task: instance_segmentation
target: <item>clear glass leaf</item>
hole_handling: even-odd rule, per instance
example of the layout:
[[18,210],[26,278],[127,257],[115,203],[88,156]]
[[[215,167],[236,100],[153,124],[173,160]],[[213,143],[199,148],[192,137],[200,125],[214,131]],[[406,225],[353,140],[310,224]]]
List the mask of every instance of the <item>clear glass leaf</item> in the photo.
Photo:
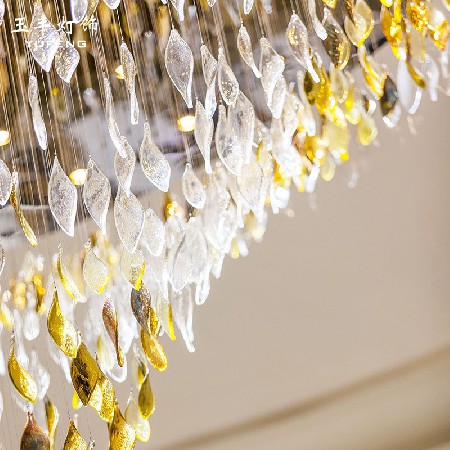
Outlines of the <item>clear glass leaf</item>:
[[206,193],[205,189],[203,185],[196,175],[190,163],[187,163],[183,174],[182,181],[182,191],[185,198],[189,204],[195,208],[199,209],[203,208],[205,201]]
[[63,231],[70,236],[74,237],[74,227],[77,208],[77,202],[78,196],[76,188],[69,178],[63,170],[56,155],[55,156],[52,171],[48,186],[48,202],[53,216]]
[[53,25],[47,18],[45,14],[40,0],[36,0],[34,4],[33,14],[26,42],[34,58],[44,71],[49,72],[53,61],[58,50],[60,39],[59,33]]
[[20,224],[30,244],[34,247],[38,245],[37,239],[31,227],[25,217],[22,211],[20,203],[20,193],[18,173],[13,171],[12,176],[12,188],[10,198],[10,202],[14,209]]
[[177,30],[172,29],[169,38],[165,53],[165,63],[166,69],[174,85],[180,93],[185,101],[188,108],[192,108],[192,80],[194,65],[194,61],[192,52],[190,48],[180,35]]
[[125,249],[124,249],[121,256],[120,265],[121,272],[124,278],[134,289],[139,290],[141,287],[142,279],[145,273],[146,263],[141,253],[137,251],[134,253],[130,253]]
[[144,138],[140,150],[140,162],[144,173],[149,180],[159,189],[164,192],[168,192],[171,174],[171,168],[165,156],[152,140],[150,126],[147,121],[144,126]]
[[280,119],[282,113],[287,91],[287,87],[286,82],[284,76],[281,76],[278,80],[274,88],[274,89],[270,104],[268,100],[268,106],[271,112],[274,119]]
[[83,277],[88,286],[95,292],[101,295],[105,290],[108,284],[111,277],[111,274],[108,267],[100,260],[91,248],[88,243],[86,246],[86,255],[83,264]]
[[85,296],[81,292],[81,291],[75,282],[69,271],[65,265],[63,259],[63,251],[62,246],[59,246],[58,256],[57,261],[57,271],[61,282],[66,292],[74,301],[79,302],[85,302],[86,300]]
[[209,87],[214,84],[217,74],[218,67],[218,63],[205,44],[202,44],[200,48],[201,57],[202,63],[203,74],[206,85]]
[[50,441],[51,448],[54,448],[55,440],[56,430],[59,420],[59,414],[58,410],[53,402],[45,395],[44,402],[45,406],[46,420],[48,432],[49,441]]
[[69,83],[78,65],[80,60],[80,56],[78,51],[73,45],[67,38],[65,31],[61,30],[59,33],[60,35],[60,43],[57,51],[55,57],[55,68],[57,73],[61,78],[61,79],[67,83]]
[[214,128],[214,124],[212,116],[209,115],[199,100],[197,100],[196,103],[194,136],[198,147],[204,158],[205,162],[205,169],[206,173],[211,173],[212,171],[210,160],[210,149],[213,136]]
[[149,422],[143,419],[139,411],[138,405],[134,397],[130,394],[125,411],[125,419],[128,424],[132,426],[132,427],[136,433],[136,438],[143,442],[148,442],[150,438],[151,431]]
[[324,27],[320,21],[317,16],[316,8],[316,4],[315,0],[308,0],[308,8],[311,18],[314,30],[317,35],[322,41],[326,39],[327,35],[327,33]]
[[261,73],[256,66],[254,59],[252,48],[251,40],[247,30],[245,26],[241,24],[238,34],[237,41],[237,45],[240,55],[244,61],[252,70],[257,79],[261,77]]
[[184,8],[185,0],[170,0],[173,6],[177,12],[178,14],[179,21],[182,22],[184,21]]
[[116,227],[121,241],[131,254],[135,251],[143,230],[145,218],[145,213],[141,203],[131,191],[127,194],[120,186],[114,204],[114,215]]
[[124,137],[123,144],[123,148],[126,154],[124,158],[117,152],[114,159],[114,167],[117,179],[122,188],[127,192],[130,190],[136,162],[136,155],[132,147],[128,143]]
[[109,448],[112,450],[131,450],[134,448],[136,439],[136,434],[133,428],[126,422],[119,409],[118,403],[114,408],[114,413],[113,420],[109,428],[109,433],[110,437]]
[[103,0],[106,5],[111,9],[113,10],[117,9],[119,5],[121,0]]
[[110,136],[113,143],[117,151],[122,158],[127,158],[127,152],[125,147],[127,142],[125,137],[121,136],[121,135],[115,116],[111,86],[108,78],[104,76],[105,103],[105,111],[106,121]]
[[400,59],[398,63],[397,74],[397,88],[400,101],[402,105],[409,114],[415,114],[420,104],[422,96],[423,89],[418,86],[414,81],[410,75],[406,61]]
[[156,405],[155,400],[151,386],[150,381],[149,374],[148,372],[142,384],[139,392],[138,401],[138,405],[140,413],[143,419],[146,420],[154,413]]
[[275,86],[280,77],[282,76],[285,66],[283,58],[273,49],[268,40],[264,37],[260,38],[261,53],[260,62],[261,80],[262,86],[265,93],[267,102],[271,102]]
[[223,99],[227,105],[233,105],[235,102],[239,93],[239,84],[232,70],[228,64],[222,46],[219,46],[218,76],[218,84],[221,95]]
[[103,321],[108,335],[110,339],[114,346],[116,353],[118,365],[123,368],[124,362],[124,356],[121,348],[119,344],[118,324],[117,313],[111,300],[110,296],[107,296],[104,303],[102,311],[102,315]]
[[250,161],[250,156],[252,152],[255,127],[255,113],[253,105],[245,95],[241,92],[240,92],[235,104],[228,111],[228,117],[230,129],[236,136],[239,143],[241,152],[243,155],[245,164]]
[[120,47],[120,55],[121,61],[123,68],[125,81],[128,92],[130,96],[131,114],[131,123],[134,125],[138,123],[139,119],[139,106],[138,101],[136,95],[136,73],[137,75],[136,65],[132,54],[128,48],[125,42],[123,42]]
[[88,450],[88,444],[83,438],[78,431],[73,421],[70,421],[69,429],[64,442],[63,450]]
[[88,6],[88,0],[70,0],[70,3],[72,19],[75,23],[81,23],[86,14]]
[[12,188],[12,177],[10,171],[8,167],[4,162],[4,161],[0,159],[0,206],[5,206],[10,196]]
[[310,46],[308,40],[308,33],[305,25],[297,14],[293,13],[290,20],[286,33],[288,45],[293,55],[302,67],[309,72],[314,81],[318,83],[320,79],[312,64],[311,57]]
[[205,109],[209,117],[213,117],[214,114],[217,108],[216,88],[215,81],[214,82],[214,83],[208,87],[206,92],[205,99]]
[[95,222],[100,228],[104,235],[106,232],[106,218],[109,206],[111,195],[111,187],[108,179],[98,168],[94,161],[91,158],[88,163],[86,181],[83,187],[83,201],[89,213]]
[[81,335],[69,320],[65,318],[60,308],[60,306],[57,292],[55,289],[53,297],[53,302],[50,308],[47,319],[47,325],[48,331],[54,342],[67,357],[72,358],[76,357],[79,345],[81,344]]
[[194,339],[192,328],[193,301],[190,289],[186,289],[180,292],[173,292],[171,300],[173,315],[173,319],[179,329],[187,348],[190,353],[194,352],[195,348],[193,343]]
[[439,82],[439,78],[440,74],[438,66],[434,59],[428,54],[424,54],[424,62],[421,69],[425,76],[426,80],[426,84],[428,92],[432,101],[437,101],[438,97],[437,96]]
[[145,221],[143,233],[141,239],[142,243],[149,252],[154,256],[159,256],[162,252],[165,242],[165,234],[164,225],[160,218],[156,214],[150,207],[145,213]]
[[39,145],[43,150],[47,150],[47,133],[45,124],[43,119],[41,110],[39,102],[39,98],[38,83],[36,77],[31,74],[29,79],[28,96],[29,102],[32,112],[32,116],[33,126]]
[[32,412],[28,410],[27,415],[27,421],[24,428],[21,438],[20,445],[20,450],[33,450],[35,449],[50,450],[50,442],[47,435],[37,422]]

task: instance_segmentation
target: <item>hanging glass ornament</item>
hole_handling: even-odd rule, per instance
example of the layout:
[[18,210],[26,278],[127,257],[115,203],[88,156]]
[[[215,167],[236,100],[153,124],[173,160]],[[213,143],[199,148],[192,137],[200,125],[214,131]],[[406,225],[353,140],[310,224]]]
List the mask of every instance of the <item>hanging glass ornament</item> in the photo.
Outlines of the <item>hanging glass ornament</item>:
[[210,160],[210,151],[214,128],[214,123],[211,115],[207,113],[201,102],[197,99],[196,103],[194,136],[198,147],[204,158],[205,162],[205,169],[206,173],[211,173],[212,171]]
[[136,78],[137,72],[135,62],[132,54],[128,48],[125,42],[123,42],[120,47],[120,57],[123,68],[124,76],[127,89],[130,96],[131,118],[131,123],[134,125],[138,123],[139,119],[139,106],[138,101],[136,95]]
[[218,84],[221,95],[223,99],[227,105],[233,105],[235,102],[239,93],[239,85],[236,77],[226,61],[226,60],[223,48],[220,44],[219,46],[218,65]]
[[33,126],[39,145],[43,150],[47,150],[47,133],[40,106],[39,101],[39,93],[37,80],[35,76],[30,75],[29,79],[28,96],[29,102],[32,112],[32,116]]
[[256,66],[254,59],[251,41],[249,34],[245,26],[241,24],[238,34],[237,41],[237,45],[240,55],[244,61],[252,70],[256,78],[261,78],[261,73]]
[[78,65],[80,60],[80,56],[78,51],[68,39],[67,39],[65,31],[61,30],[59,33],[60,39],[59,46],[55,56],[55,69],[57,73],[61,78],[61,79],[67,83],[70,83],[72,77]]

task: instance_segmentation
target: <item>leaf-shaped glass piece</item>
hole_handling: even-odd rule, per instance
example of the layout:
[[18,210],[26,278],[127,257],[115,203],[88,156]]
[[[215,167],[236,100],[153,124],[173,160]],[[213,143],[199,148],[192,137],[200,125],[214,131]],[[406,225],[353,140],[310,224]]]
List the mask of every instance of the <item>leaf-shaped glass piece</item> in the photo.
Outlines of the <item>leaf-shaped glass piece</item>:
[[378,130],[376,126],[375,122],[372,116],[370,115],[363,109],[361,112],[361,120],[357,126],[357,134],[358,138],[362,145],[366,146],[371,144],[378,134]]
[[106,218],[111,196],[111,187],[108,179],[98,168],[94,161],[91,158],[88,163],[87,173],[82,195],[85,206],[91,216],[95,222],[101,229],[104,235],[106,232]]
[[127,156],[126,147],[125,149],[126,138],[121,135],[115,116],[111,86],[108,78],[104,76],[105,103],[105,111],[106,121],[110,136],[113,143],[117,151],[122,158],[126,158]]
[[281,76],[278,80],[274,88],[272,98],[270,104],[268,101],[268,106],[271,112],[274,119],[279,119],[281,116],[287,91],[287,87],[286,82],[284,76]]
[[324,25],[327,35],[323,43],[326,51],[336,69],[343,70],[347,64],[351,53],[351,45],[343,30],[330,11],[325,7],[324,16]]
[[85,25],[89,24],[89,22],[91,18],[95,13],[100,0],[88,0],[88,4],[86,14],[84,18],[83,22]]
[[47,18],[43,10],[42,4],[40,0],[34,1],[34,7],[33,14],[26,42],[36,62],[47,72],[49,72],[54,58],[58,50],[60,39],[59,33],[53,25]]
[[121,413],[117,402],[114,408],[114,413],[113,420],[109,428],[109,434],[110,438],[109,447],[110,450],[131,450],[134,448],[136,439],[136,434],[132,426],[127,423]]
[[402,105],[409,114],[415,114],[420,104],[422,96],[423,89],[418,86],[415,82],[410,75],[408,68],[407,62],[403,60],[399,60],[397,71],[397,88],[400,101]]
[[88,450],[88,445],[78,431],[73,421],[70,420],[69,429],[64,442],[63,450]]
[[59,414],[58,410],[53,402],[46,396],[44,400],[46,417],[49,441],[52,449],[54,446],[55,437],[56,433],[56,429],[59,421]]
[[273,92],[278,79],[282,76],[285,66],[283,58],[273,49],[268,40],[264,36],[260,40],[261,52],[259,67],[261,72],[261,81],[264,92],[265,92],[267,101],[272,101]]
[[178,14],[179,21],[182,22],[184,21],[184,8],[185,0],[169,0],[171,1],[171,3],[177,12]]
[[99,415],[103,420],[109,423],[112,421],[114,413],[115,395],[115,391],[113,385],[100,369],[98,379],[88,403]]
[[20,194],[18,174],[17,172],[13,172],[12,177],[12,188],[10,198],[10,202],[14,209],[25,235],[32,246],[34,247],[38,245],[37,239],[31,227],[25,217],[22,211],[20,203]]
[[39,98],[38,83],[36,77],[30,74],[29,80],[28,95],[29,102],[32,112],[32,116],[33,126],[39,145],[43,150],[47,150],[47,133],[40,106],[39,102]]
[[125,411],[125,419],[128,424],[135,430],[137,439],[143,442],[148,442],[150,438],[151,431],[149,422],[143,419],[139,411],[138,405],[134,397],[130,394]]
[[323,2],[328,8],[335,9],[337,1],[338,0],[322,0]]
[[361,47],[369,36],[374,26],[374,17],[373,12],[364,0],[357,0],[353,8],[353,21],[350,16],[346,16],[344,20],[344,28],[347,35],[351,42],[357,47]]
[[70,0],[70,3],[72,19],[75,23],[79,23],[82,21],[86,14],[88,5],[88,0]]
[[48,186],[48,202],[53,216],[63,231],[70,236],[74,236],[74,228],[77,206],[77,200],[78,196],[76,188],[69,178],[63,170],[56,155],[55,155],[53,167]]
[[192,78],[194,66],[194,61],[192,52],[190,48],[180,35],[177,30],[172,29],[169,38],[165,53],[165,63],[166,69],[174,85],[180,93],[185,101],[188,108],[193,108],[191,91],[192,87]]
[[70,371],[73,385],[76,392],[83,405],[87,406],[90,400],[99,379],[101,373],[98,364],[89,352],[85,344],[82,342],[78,349],[77,356],[72,361]]
[[399,97],[396,85],[395,84],[392,79],[388,76],[384,83],[383,90],[383,94],[380,99],[380,103],[381,111],[383,117],[383,121],[388,125],[386,126],[392,127],[396,125],[400,117],[400,111],[401,111],[397,102]]
[[141,330],[141,345],[144,352],[147,357],[154,368],[161,372],[166,371],[168,363],[167,357],[163,348],[156,336],[153,334],[148,335],[142,328]]
[[61,79],[67,83],[69,83],[78,65],[80,60],[80,56],[78,51],[73,45],[67,38],[65,31],[62,30],[59,32],[60,36],[60,42],[58,50],[55,56],[55,68],[57,73],[61,78]]
[[261,73],[256,66],[254,59],[252,48],[251,40],[248,32],[245,26],[241,24],[238,34],[237,41],[237,45],[240,55],[244,61],[252,70],[257,79],[261,77]]
[[198,209],[202,209],[204,205],[205,201],[206,193],[205,189],[203,185],[196,175],[190,163],[187,163],[183,174],[182,181],[182,191],[185,198],[190,205]]
[[123,140],[123,148],[126,154],[125,157],[120,156],[119,152],[116,153],[114,160],[114,167],[117,179],[119,183],[126,192],[130,190],[135,167],[136,159],[136,155],[134,151],[125,138]]
[[150,207],[145,213],[145,221],[143,233],[141,239],[142,243],[149,252],[154,256],[159,256],[163,249],[165,242],[165,236],[164,225],[160,218],[156,214]]
[[203,74],[206,85],[209,87],[214,83],[217,75],[218,63],[205,44],[202,44],[200,48],[201,57],[202,63]]
[[119,5],[121,0],[103,0],[106,5],[111,9],[113,10],[117,9]]
[[12,338],[11,349],[10,354],[8,362],[8,372],[11,380],[13,384],[17,391],[23,398],[32,403],[36,403],[38,395],[36,383],[28,371],[20,364],[16,358],[14,348],[15,350],[15,346],[14,337]]
[[221,95],[226,104],[230,105],[234,104],[236,100],[239,93],[239,84],[232,70],[228,64],[222,46],[219,46],[218,69],[218,84]]
[[241,91],[236,102],[233,106],[229,108],[228,117],[230,129],[236,136],[242,153],[244,157],[244,163],[247,164],[250,160],[250,156],[252,152],[255,126],[255,113],[253,105],[245,95]]
[[140,290],[133,289],[131,293],[131,307],[134,315],[137,321],[144,331],[149,335],[152,333],[151,326],[152,321],[151,319],[152,313],[151,302],[151,298],[150,293],[144,285],[142,285]]
[[20,445],[20,450],[33,450],[37,449],[42,450],[50,450],[50,442],[48,437],[44,431],[39,425],[34,417],[33,413],[29,410],[27,413],[27,421],[24,428],[21,438]]
[[121,272],[124,278],[134,289],[139,290],[141,286],[143,276],[145,272],[146,264],[145,260],[140,252],[130,253],[125,249],[124,249],[121,256],[120,265]]
[[194,135],[197,145],[204,158],[205,162],[205,169],[206,173],[212,173],[212,170],[210,160],[210,149],[213,136],[214,128],[214,124],[212,116],[209,115],[199,100],[197,100],[196,105],[195,124]]
[[176,340],[174,329],[172,313],[172,308],[169,302],[164,299],[162,295],[157,297],[156,307],[156,311],[159,322],[161,325],[161,327],[171,340]]
[[305,25],[297,14],[293,13],[291,16],[289,24],[286,33],[288,45],[293,55],[302,67],[304,67],[310,74],[315,82],[321,81],[312,64],[310,48],[308,40],[308,33]]
[[153,141],[151,134],[150,126],[147,121],[144,126],[144,138],[140,148],[140,162],[144,173],[149,180],[159,189],[164,192],[167,192],[169,187],[171,172],[170,166],[165,156]]
[[60,349],[67,357],[72,358],[76,357],[79,345],[81,344],[81,335],[69,320],[65,318],[60,308],[60,306],[57,292],[55,289],[53,297],[53,302],[50,308],[47,319],[47,325],[48,331],[53,340]]
[[11,193],[12,187],[12,179],[11,174],[8,167],[4,162],[4,161],[0,159],[0,206],[4,206],[9,199]]
[[110,297],[107,296],[103,305],[102,314],[103,322],[107,331],[109,337],[114,345],[117,357],[117,361],[120,367],[123,367],[124,363],[124,356],[121,348],[119,344],[118,324],[117,313],[112,302]]
[[[4,269],[5,265],[6,258],[5,256],[5,252],[3,247],[0,243],[0,275],[1,275]],[[3,324],[3,322],[4,321],[0,320],[0,323]]]
[[254,1],[255,0],[244,0],[244,14],[249,15],[253,7]]
[[139,106],[138,101],[136,95],[136,73],[137,75],[136,65],[132,54],[128,48],[125,42],[123,42],[120,47],[120,57],[123,68],[124,76],[125,81],[128,92],[130,96],[131,114],[131,123],[135,125],[139,120]]
[[179,329],[187,348],[190,353],[194,352],[195,348],[193,344],[194,338],[192,330],[192,321],[193,303],[190,288],[180,292],[174,292],[171,299],[173,311],[173,319]]
[[100,260],[91,248],[88,243],[86,246],[86,255],[83,264],[83,277],[88,286],[95,292],[101,295],[105,290],[108,284],[111,277],[111,274],[107,265]]
[[120,186],[115,200],[114,207],[114,215],[117,232],[121,241],[130,253],[134,253],[135,251],[143,230],[145,219],[145,213],[141,203],[131,191],[127,194]]
[[150,382],[149,373],[147,373],[139,392],[138,400],[138,404],[139,410],[143,419],[146,420],[154,413],[156,405]]
[[320,21],[317,16],[316,8],[316,4],[315,0],[308,0],[308,8],[311,18],[314,30],[317,35],[321,40],[325,40],[327,36],[327,33],[323,25]]
[[205,109],[207,113],[212,118],[217,108],[217,104],[216,91],[215,80],[212,85],[207,88],[207,91],[205,97]]
[[59,248],[57,262],[57,271],[61,282],[66,292],[74,301],[79,302],[84,302],[86,299],[76,284],[70,273],[66,267],[63,260],[63,250],[61,245]]

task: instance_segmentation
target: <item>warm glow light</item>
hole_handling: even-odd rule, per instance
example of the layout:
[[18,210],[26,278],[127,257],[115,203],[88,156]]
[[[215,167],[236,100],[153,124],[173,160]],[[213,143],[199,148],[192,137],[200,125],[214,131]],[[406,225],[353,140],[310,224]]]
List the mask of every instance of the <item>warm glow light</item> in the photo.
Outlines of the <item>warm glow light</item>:
[[194,130],[195,126],[195,117],[192,115],[186,115],[177,120],[177,124],[180,131],[185,132],[191,132]]
[[3,146],[9,144],[11,139],[10,136],[10,132],[6,130],[0,130],[0,146]]
[[87,170],[85,169],[80,168],[73,171],[69,176],[71,180],[75,186],[82,186],[86,182]]
[[115,70],[116,75],[119,80],[124,80],[124,72],[123,65],[119,65]]

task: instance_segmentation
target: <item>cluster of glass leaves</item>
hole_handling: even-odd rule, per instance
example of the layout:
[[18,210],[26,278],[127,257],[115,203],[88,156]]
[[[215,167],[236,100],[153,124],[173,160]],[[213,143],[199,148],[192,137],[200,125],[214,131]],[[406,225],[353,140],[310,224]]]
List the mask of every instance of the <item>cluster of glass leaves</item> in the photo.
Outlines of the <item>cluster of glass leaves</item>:
[[[247,255],[249,241],[260,242],[265,232],[269,209],[276,213],[287,207],[292,189],[312,193],[319,178],[330,182],[338,166],[348,161],[351,130],[362,145],[370,145],[378,135],[373,114],[378,108],[387,127],[395,126],[402,112],[415,114],[424,93],[436,101],[440,77],[448,84],[448,24],[438,3],[419,0],[382,0],[380,19],[382,30],[398,62],[395,75],[364,46],[378,18],[363,0],[345,1],[345,16],[342,26],[335,16],[336,1],[326,0],[322,20],[318,16],[314,1],[308,2],[308,20],[292,12],[285,34],[289,54],[279,54],[266,36],[256,44],[242,22],[235,38],[240,57],[262,88],[271,120],[260,121],[249,94],[242,91],[226,49],[220,43],[216,57],[204,42],[199,49],[206,92],[205,98],[193,98],[194,50],[176,28],[171,30],[164,52],[165,71],[187,107],[195,111],[195,141],[204,161],[204,171],[187,162],[182,178],[182,193],[189,208],[183,208],[167,196],[162,217],[151,208],[146,209],[131,189],[137,153],[142,171],[155,188],[168,193],[172,170],[163,150],[156,145],[148,121],[143,125],[144,137],[139,149],[133,149],[119,129],[108,75],[103,78],[106,126],[115,149],[114,166],[119,187],[113,202],[114,223],[122,245],[116,250],[105,235],[112,188],[99,163],[90,159],[80,199],[100,231],[75,255],[66,255],[60,247],[51,262],[28,254],[20,272],[3,292],[0,304],[0,330],[12,334],[10,356],[0,354],[0,375],[9,372],[17,405],[24,410],[25,425],[20,448],[52,448],[58,419],[58,408],[47,395],[50,379],[36,352],[27,353],[25,342],[39,339],[43,318],[47,318],[46,348],[74,389],[73,408],[92,407],[109,426],[110,449],[127,449],[150,438],[149,420],[156,407],[151,385],[151,370],[165,371],[168,361],[160,340],[165,333],[172,341],[178,334],[190,352],[194,351],[193,313],[195,305],[202,305],[209,297],[211,277],[220,278],[225,256]],[[46,17],[40,1],[36,2],[27,42],[32,57],[45,72],[54,68],[63,81],[69,82],[80,60],[78,52]],[[55,156],[48,182],[48,203],[55,221],[67,235],[74,236],[79,190],[75,187]],[[22,212],[18,174],[0,160],[0,205],[10,202],[27,239],[34,247],[39,241]],[[139,123],[135,57],[125,43],[119,48],[133,126]],[[28,91],[33,126],[40,148],[47,150],[47,133],[39,101],[37,77],[30,73]],[[71,11],[75,22],[88,21],[95,12],[99,0],[71,0]],[[131,395],[122,412],[116,400],[113,382],[120,383],[132,377],[138,395]],[[63,448],[91,448],[79,432],[75,422],[71,422]],[[347,69],[353,45],[356,49],[356,63],[364,81],[358,84]],[[288,57],[298,65],[295,79],[287,79],[285,69]],[[172,2],[181,22],[184,17],[184,2]],[[0,248],[0,274],[9,256]],[[244,14],[252,12],[253,1],[244,1]],[[120,0],[104,2],[112,9],[118,8]],[[254,50],[258,44],[260,60],[255,61]]]

